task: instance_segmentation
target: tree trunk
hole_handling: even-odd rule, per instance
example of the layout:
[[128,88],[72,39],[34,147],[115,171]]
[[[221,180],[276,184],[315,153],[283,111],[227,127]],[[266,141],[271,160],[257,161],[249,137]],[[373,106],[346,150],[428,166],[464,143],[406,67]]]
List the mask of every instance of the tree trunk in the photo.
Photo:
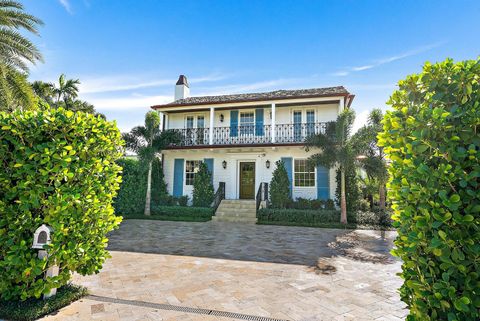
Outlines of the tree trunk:
[[150,161],[149,164],[148,174],[147,181],[147,187],[145,204],[145,208],[144,215],[145,215],[149,216],[151,213],[150,209],[151,199],[151,184],[152,166],[152,161]]
[[381,210],[385,210],[386,206],[386,199],[385,188],[385,184],[382,182],[380,182],[379,189],[379,207]]
[[345,170],[343,169],[341,169],[341,199],[340,203],[341,209],[341,223],[343,224],[347,224],[347,217],[346,198],[346,191],[345,174]]

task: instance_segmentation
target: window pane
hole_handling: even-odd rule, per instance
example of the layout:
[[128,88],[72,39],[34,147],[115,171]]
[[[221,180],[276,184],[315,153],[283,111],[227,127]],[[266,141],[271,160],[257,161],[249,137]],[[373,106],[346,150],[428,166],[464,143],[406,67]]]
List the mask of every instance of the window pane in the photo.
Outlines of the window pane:
[[240,135],[253,135],[254,133],[254,126],[255,122],[254,117],[254,113],[252,112],[243,112],[245,113],[240,113]]
[[315,186],[315,171],[314,166],[308,163],[308,161],[304,159],[296,159],[294,163],[294,185],[297,187],[311,187]]
[[205,121],[204,120],[204,116],[198,116],[197,119],[197,128],[204,128]]
[[196,161],[186,161],[185,178],[185,185],[193,185],[195,175],[199,168],[201,161],[194,160]]
[[189,128],[193,128],[194,121],[194,117],[192,116],[187,116],[186,121],[186,127]]

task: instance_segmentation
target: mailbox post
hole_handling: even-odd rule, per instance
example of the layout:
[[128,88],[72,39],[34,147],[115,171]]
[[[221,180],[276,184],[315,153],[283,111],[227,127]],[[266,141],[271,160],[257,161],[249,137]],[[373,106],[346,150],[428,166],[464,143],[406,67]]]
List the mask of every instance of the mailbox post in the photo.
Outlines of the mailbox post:
[[[48,244],[52,241],[51,240],[50,236],[53,231],[52,228],[44,224],[43,224],[35,231],[34,235],[32,248],[38,250],[38,257],[41,259],[48,258],[48,253],[43,247]],[[50,277],[57,276],[59,272],[59,269],[57,265],[55,265],[48,268],[45,274],[45,277]],[[43,298],[46,299],[55,295],[57,290],[56,288],[50,290],[50,293],[44,294]]]

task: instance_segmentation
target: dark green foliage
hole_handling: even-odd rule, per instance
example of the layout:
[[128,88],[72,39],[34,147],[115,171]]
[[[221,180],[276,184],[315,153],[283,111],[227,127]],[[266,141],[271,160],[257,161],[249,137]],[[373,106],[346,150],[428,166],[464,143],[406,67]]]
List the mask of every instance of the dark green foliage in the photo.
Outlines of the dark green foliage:
[[272,207],[277,208],[286,208],[292,201],[290,193],[290,184],[289,180],[288,175],[283,162],[280,160],[275,163],[276,167],[272,174],[272,179],[270,185],[269,191],[270,195],[270,203]]
[[166,182],[165,184],[163,169],[161,162],[159,158],[154,158],[152,165],[152,195],[151,202],[152,206],[156,205],[160,205],[164,202],[168,195]]
[[[115,163],[121,155],[121,136],[115,124],[90,114],[59,109],[52,110],[45,108],[34,112],[24,112],[0,113],[0,297],[5,300],[24,300],[31,297],[39,297],[54,287],[66,285],[73,270],[83,275],[98,272],[109,254],[106,250],[107,233],[117,227],[122,218],[115,216],[112,201],[119,187],[121,168]],[[34,231],[43,223],[53,227],[48,259],[38,259],[36,250],[31,249]],[[46,269],[55,264],[60,267],[59,277],[42,278]]]
[[[345,179],[346,177],[346,189],[347,209],[347,213],[348,219],[359,209],[361,193],[355,168],[350,167],[346,172]],[[336,201],[336,205],[340,206],[339,199],[340,201],[340,195],[341,191],[340,186],[340,170],[336,170],[336,189],[335,193]]]
[[[176,198],[173,200],[177,202],[173,205],[178,205],[182,207],[184,207],[188,206],[188,203],[189,197],[186,195],[182,196],[180,196]],[[207,206],[202,206],[205,207],[209,207]],[[194,206],[196,206],[195,204]]]
[[262,209],[257,212],[257,217],[259,221],[266,221],[291,222],[314,223],[320,223],[339,222],[340,218],[340,212],[336,210],[309,210],[287,209]]
[[213,201],[214,197],[214,189],[212,183],[212,179],[211,174],[208,169],[205,163],[201,162],[199,166],[199,171],[194,175],[193,190],[193,206],[198,207],[210,207]]
[[179,221],[183,221],[204,222],[210,220],[214,213],[212,208],[204,207],[193,207],[171,206],[152,206],[152,216],[146,216],[142,214],[127,215],[123,218],[128,219],[151,219],[156,220]]
[[389,169],[389,194],[394,212],[393,219],[398,232],[393,253],[401,258],[404,282],[400,290],[401,297],[411,310],[407,320],[480,320],[480,133],[480,59],[456,63],[449,59],[439,64],[425,64],[422,73],[409,76],[399,83],[399,90],[395,91],[388,102],[394,108],[385,115],[384,130],[379,140],[391,162]]
[[294,201],[293,201],[287,205],[288,208],[297,209],[317,210],[324,209],[334,209],[334,207],[326,208],[327,204],[332,204],[328,201],[334,202],[331,200],[307,199],[305,198],[298,198]]
[[41,298],[39,299],[31,298],[24,301],[0,301],[0,318],[15,321],[31,321],[36,320],[46,315],[56,311],[85,296],[88,294],[87,289],[83,287],[70,284],[67,284],[57,290],[57,294],[56,295],[45,300]]
[[117,161],[117,163],[123,168],[122,173],[122,182],[117,196],[114,202],[115,211],[116,215],[127,215],[143,213],[145,204],[146,190],[146,169],[140,161],[130,158],[124,158]]

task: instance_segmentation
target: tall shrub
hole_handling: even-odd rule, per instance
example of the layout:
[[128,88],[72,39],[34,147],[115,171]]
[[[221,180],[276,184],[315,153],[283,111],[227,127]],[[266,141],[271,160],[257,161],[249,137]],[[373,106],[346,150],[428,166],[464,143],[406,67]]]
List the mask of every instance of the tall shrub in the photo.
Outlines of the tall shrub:
[[[55,287],[59,287],[67,283],[73,270],[83,275],[98,272],[107,257],[106,245],[108,241],[106,235],[119,224],[121,219],[115,216],[112,202],[121,181],[120,168],[115,162],[121,155],[121,136],[114,122],[108,122],[99,117],[81,112],[76,113],[62,109],[50,110],[44,108],[37,111],[0,113],[0,298],[8,300],[37,297]],[[47,248],[50,257],[44,259],[37,258],[37,250],[31,249],[34,231],[43,223],[53,227],[51,243]],[[60,267],[59,276],[43,278],[46,269],[55,264]]]
[[152,206],[156,206],[161,205],[164,201],[168,194],[161,162],[159,158],[155,158],[152,163]]
[[118,194],[114,201],[115,214],[118,215],[125,216],[144,213],[146,186],[146,168],[143,163],[135,159],[127,158],[123,158],[117,161],[117,164],[122,167],[122,180]]
[[399,89],[392,94],[389,103],[394,109],[387,113],[384,123],[384,131],[380,135],[380,140],[391,163],[389,170],[390,178],[388,187],[394,210],[393,220],[398,232],[394,254],[401,258],[404,282],[400,290],[402,300],[411,308],[408,320],[480,320],[480,133],[480,60],[455,63],[449,59],[440,64],[425,64],[422,74],[414,74],[399,82]]
[[198,207],[209,207],[213,201],[214,197],[214,189],[212,183],[212,177],[205,163],[201,162],[197,173],[195,173],[193,185],[193,206]]
[[[345,177],[346,186],[345,191],[346,199],[348,200],[346,204],[347,208],[347,217],[354,217],[355,212],[359,209],[361,194],[357,175],[356,171],[354,167],[350,167],[346,170]],[[336,189],[335,191],[336,205],[340,207],[341,191],[341,172],[337,168],[336,175]]]
[[287,206],[292,200],[290,193],[290,184],[287,172],[285,167],[283,161],[280,160],[275,163],[276,167],[272,174],[272,179],[270,185],[270,200],[272,207],[277,208],[286,208]]

